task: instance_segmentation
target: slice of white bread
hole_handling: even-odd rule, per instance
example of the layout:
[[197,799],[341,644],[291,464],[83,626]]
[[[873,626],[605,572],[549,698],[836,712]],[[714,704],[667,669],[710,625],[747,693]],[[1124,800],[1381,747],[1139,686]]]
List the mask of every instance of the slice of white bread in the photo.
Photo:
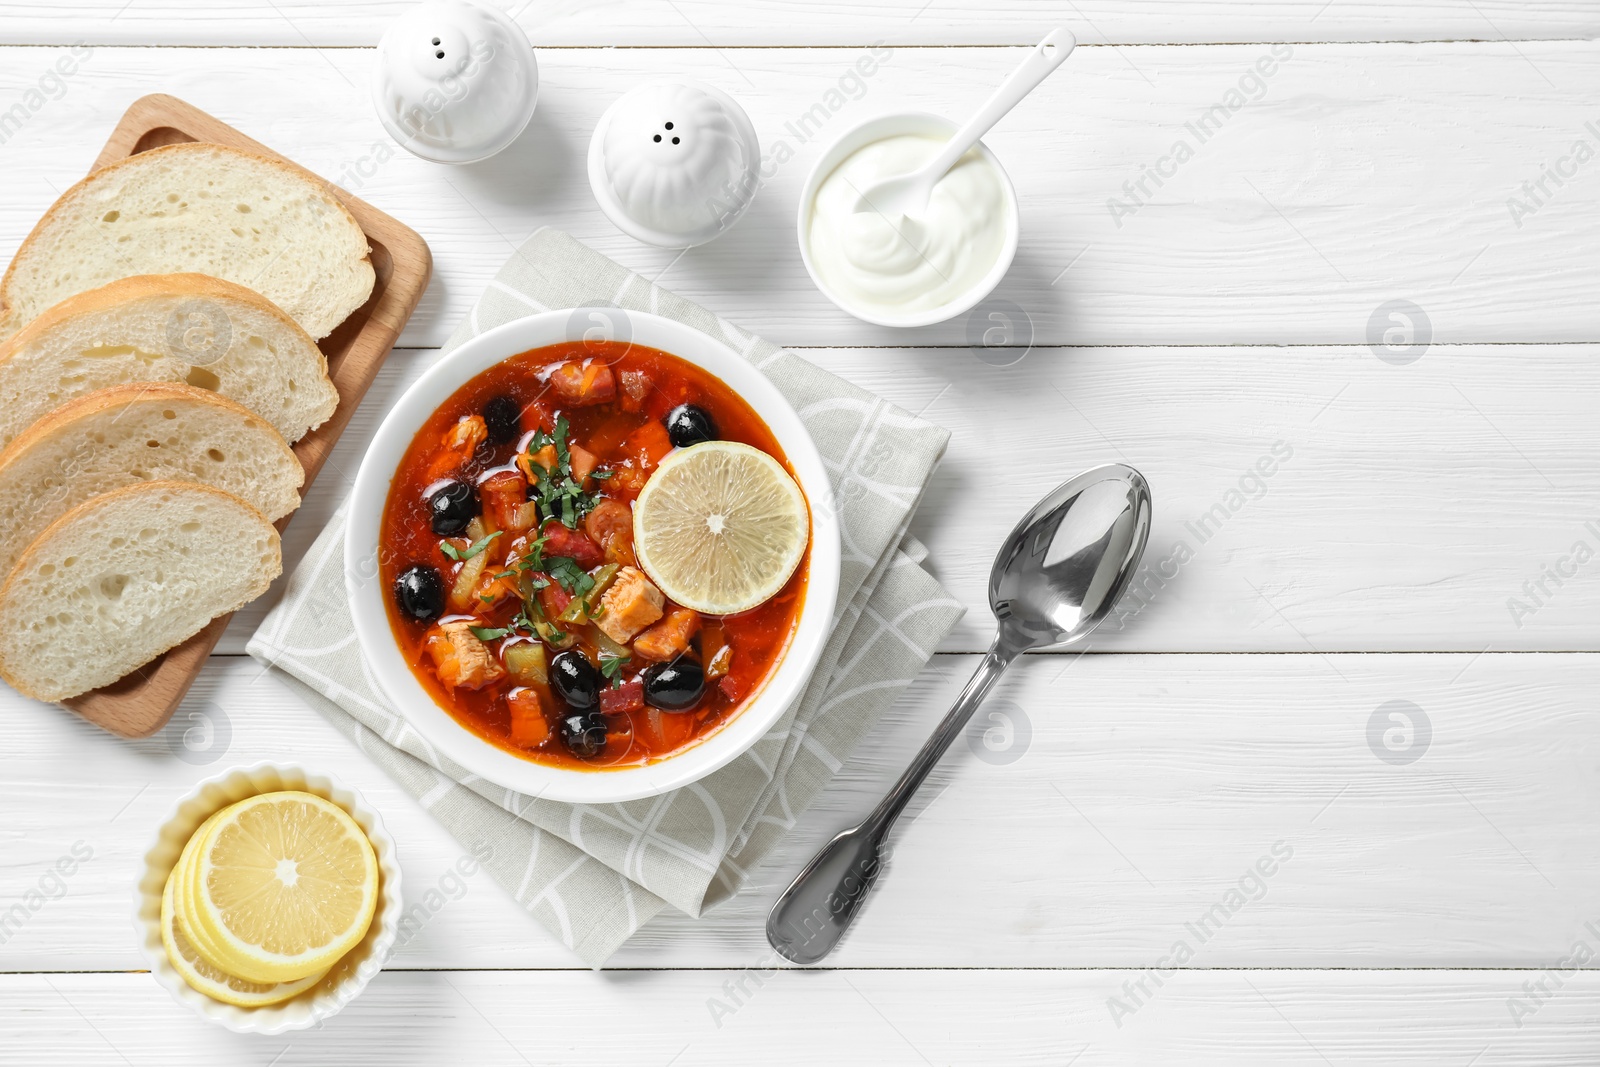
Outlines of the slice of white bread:
[[274,522],[298,508],[304,469],[276,430],[245,408],[213,393],[176,383],[143,383],[106,388],[73,401],[38,420],[0,453],[0,576],[8,574],[17,557],[41,531],[70,509],[100,493],[141,482],[170,480],[202,483],[229,492],[261,512],[266,519]]
[[142,381],[185,382],[215,391],[257,412],[292,443],[332,415],[339,397],[327,373],[325,358],[305,331],[268,300],[242,286],[199,274],[132,276],[74,296],[49,309],[0,346],[0,448],[6,445],[33,421],[71,399],[113,385]]
[[365,233],[326,184],[283,162],[213,143],[183,143],[145,151],[96,171],[61,195],[24,241],[0,282],[0,339],[10,336],[46,309],[72,295],[130,275],[199,272],[234,281],[261,293],[296,320],[313,338],[322,339],[368,299],[376,281]]
[[28,547],[0,589],[0,675],[22,694],[46,701],[60,701],[113,682],[195,635],[216,617],[236,610],[266,591],[282,569],[279,534],[262,514],[232,495],[207,486],[183,482],[149,482],[98,495],[61,516]]

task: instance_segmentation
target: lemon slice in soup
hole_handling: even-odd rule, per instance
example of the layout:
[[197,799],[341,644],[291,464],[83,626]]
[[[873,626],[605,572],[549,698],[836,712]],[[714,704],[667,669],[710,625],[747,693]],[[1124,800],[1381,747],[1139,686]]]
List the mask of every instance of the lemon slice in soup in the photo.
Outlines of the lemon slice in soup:
[[707,441],[668,454],[645,485],[634,505],[635,550],[641,567],[671,601],[707,614],[728,615],[756,608],[781,590],[801,561],[809,538],[809,518],[805,498],[792,477],[769,455],[751,446],[731,441]]

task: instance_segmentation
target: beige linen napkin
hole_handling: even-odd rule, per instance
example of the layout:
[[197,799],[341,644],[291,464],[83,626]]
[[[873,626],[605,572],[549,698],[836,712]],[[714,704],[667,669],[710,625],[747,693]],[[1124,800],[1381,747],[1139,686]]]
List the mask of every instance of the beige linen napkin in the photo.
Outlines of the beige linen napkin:
[[[248,644],[250,655],[289,676],[290,684],[436,816],[513,896],[589,966],[599,966],[645,922],[669,904],[692,916],[731,896],[832,778],[860,739],[918,673],[963,610],[920,565],[925,551],[906,535],[907,524],[949,434],[666,291],[556,230],[534,234],[498,274],[442,351],[505,322],[552,309],[616,306],[676,319],[728,344],[764,372],[797,410],[815,439],[831,477],[842,528],[843,564],[834,628],[812,681],[799,700],[750,751],[723,769],[685,788],[657,797],[615,805],[573,805],[537,799],[488,783],[440,756],[389,706],[358,651],[343,581],[344,508],[331,521],[286,583],[285,593]],[[427,914],[425,902],[411,901],[410,930]]]

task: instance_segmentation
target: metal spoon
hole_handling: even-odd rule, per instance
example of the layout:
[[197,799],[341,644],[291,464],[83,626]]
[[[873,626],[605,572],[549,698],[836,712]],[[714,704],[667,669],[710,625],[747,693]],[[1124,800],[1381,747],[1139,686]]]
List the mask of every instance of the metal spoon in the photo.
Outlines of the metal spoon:
[[891,177],[875,183],[862,192],[853,213],[874,211],[891,220],[905,216],[922,217],[933,187],[980,138],[1035,88],[1069,56],[1076,44],[1075,36],[1063,26],[1052,31],[1033,49],[1019,66],[969,121],[959,129],[930,161],[909,174]]
[[897,783],[864,822],[837,835],[803,869],[774,905],[767,922],[767,939],[780,954],[795,963],[814,964],[833,950],[857,913],[879,873],[882,846],[892,825],[928,774],[1011,663],[1026,650],[1073,643],[1091,632],[1109,613],[1134,576],[1148,538],[1152,509],[1150,488],[1141,474],[1129,466],[1113,464],[1092,469],[1066,482],[1033,507],[1010,534],[996,558],[989,581],[989,602],[999,624],[997,638],[964,691]]

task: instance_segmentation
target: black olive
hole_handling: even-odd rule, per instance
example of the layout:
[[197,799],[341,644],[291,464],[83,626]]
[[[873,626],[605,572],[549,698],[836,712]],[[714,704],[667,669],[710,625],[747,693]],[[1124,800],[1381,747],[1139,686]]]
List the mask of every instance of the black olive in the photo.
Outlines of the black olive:
[[493,397],[485,404],[482,413],[488,432],[488,440],[494,444],[505,444],[514,440],[521,434],[521,406],[509,395],[500,394]]
[[400,608],[413,618],[429,622],[442,616],[445,603],[445,586],[439,573],[434,567],[424,564],[415,564],[401,573],[395,580],[394,591]]
[[699,663],[685,656],[669,662],[653,664],[643,671],[643,698],[646,704],[664,711],[679,712],[692,710],[700,701],[705,689],[704,670]]
[[460,481],[451,481],[431,495],[428,501],[431,513],[431,526],[433,533],[439,536],[452,536],[462,533],[471,521],[481,513],[481,504],[476,490],[471,484]]
[[574,712],[562,717],[559,730],[562,741],[573,754],[581,758],[591,758],[601,754],[607,742],[607,727],[604,717],[597,711]]
[[599,672],[582,652],[574,650],[559,652],[550,662],[549,681],[556,694],[574,711],[590,711],[598,707],[602,679]]
[[717,427],[710,414],[695,404],[681,404],[669,411],[664,420],[669,437],[673,445],[680,448],[685,448],[698,443],[717,439]]

